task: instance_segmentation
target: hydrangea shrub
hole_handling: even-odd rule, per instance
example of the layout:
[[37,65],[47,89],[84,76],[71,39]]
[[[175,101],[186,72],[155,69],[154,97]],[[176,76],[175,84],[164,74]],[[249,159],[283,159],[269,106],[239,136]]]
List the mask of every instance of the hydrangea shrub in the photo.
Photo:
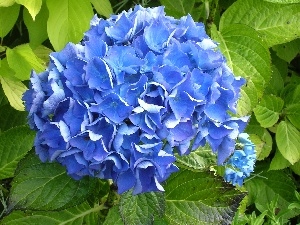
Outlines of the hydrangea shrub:
[[29,113],[29,123],[31,128],[37,131],[35,142],[36,152],[42,161],[56,161],[65,166],[69,175],[76,179],[86,176],[91,176],[103,179],[112,179],[118,187],[118,192],[122,193],[132,188],[134,194],[152,191],[163,191],[162,183],[174,172],[178,171],[174,154],[185,155],[201,146],[209,144],[213,152],[217,154],[217,164],[223,164],[233,154],[228,163],[239,168],[239,164],[234,164],[234,159],[240,159],[235,150],[236,139],[246,126],[249,117],[238,118],[234,116],[241,86],[245,83],[245,79],[233,75],[217,45],[206,33],[204,25],[194,21],[190,15],[177,19],[165,15],[163,7],[147,8],[137,6],[132,10],[111,16],[108,20],[100,19],[96,16],[92,19],[90,28],[84,35],[82,42],[78,44],[69,43],[62,51],[51,53],[49,66],[46,71],[39,74],[32,72],[29,89],[24,95],[26,109]]

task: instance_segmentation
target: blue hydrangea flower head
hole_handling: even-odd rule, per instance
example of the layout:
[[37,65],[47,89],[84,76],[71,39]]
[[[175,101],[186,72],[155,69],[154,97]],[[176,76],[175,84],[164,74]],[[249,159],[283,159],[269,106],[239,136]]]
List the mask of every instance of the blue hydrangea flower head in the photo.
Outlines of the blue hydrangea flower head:
[[234,185],[237,185],[242,186],[244,179],[250,176],[250,173],[254,171],[254,167],[256,159],[256,155],[255,146],[249,139],[249,135],[245,133],[241,133],[238,137],[238,141],[239,141],[236,145],[236,149],[233,154],[226,163],[225,168],[226,166],[224,179],[228,182],[230,182]]
[[[163,191],[162,183],[173,173],[179,170],[175,164],[175,152],[184,155],[208,143],[218,156],[218,163],[222,164],[234,151],[236,138],[245,128],[248,117],[238,118],[230,116],[235,113],[240,89],[245,82],[243,78],[234,76],[226,64],[226,60],[218,49],[217,44],[206,34],[204,25],[194,21],[190,15],[177,19],[165,15],[164,7],[148,8],[137,6],[133,9],[112,16],[106,20],[95,17],[91,20],[90,29],[85,33],[81,42],[77,44],[69,43],[62,51],[50,53],[50,62],[46,71],[39,74],[32,72],[29,89],[23,97],[28,115],[30,127],[37,131],[35,142],[36,152],[42,161],[56,161],[66,167],[67,173],[75,179],[79,179],[86,175],[103,179],[112,179],[118,187],[119,194],[133,188],[135,194],[151,191]],[[250,167],[243,166],[243,171],[251,171]],[[246,156],[251,151],[251,147],[245,151]]]

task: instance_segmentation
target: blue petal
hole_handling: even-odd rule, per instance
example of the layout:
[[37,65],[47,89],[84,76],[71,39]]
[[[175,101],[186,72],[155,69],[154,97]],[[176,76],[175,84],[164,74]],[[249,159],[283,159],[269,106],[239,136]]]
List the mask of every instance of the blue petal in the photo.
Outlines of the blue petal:
[[187,93],[183,91],[178,93],[177,90],[174,90],[169,97],[169,103],[172,110],[176,118],[176,119],[187,118],[191,118],[192,114],[194,111],[195,107],[197,104],[197,102],[193,101],[193,99]]
[[88,129],[90,135],[93,133],[101,136],[105,146],[106,146],[107,150],[108,148],[109,150],[116,132],[116,128],[115,125],[111,124],[108,120],[103,117],[96,120],[92,123],[86,126],[86,129]]
[[122,14],[120,18],[118,19],[114,25],[110,27],[106,27],[105,30],[106,34],[110,37],[116,40],[116,43],[121,43],[127,41],[131,36],[134,28],[133,25],[132,21],[131,21],[127,18],[125,14]]
[[113,76],[108,65],[101,59],[99,58],[94,58],[94,59],[90,61],[87,65],[85,69],[86,70],[86,74],[85,78],[90,88],[99,90],[100,91],[105,91],[113,88]]
[[85,67],[86,63],[86,62],[80,59],[76,58],[75,58],[71,60],[70,60],[66,63],[66,67],[67,67],[64,71],[64,75],[72,85],[83,85],[83,76],[85,72],[83,68]]
[[164,22],[160,20],[156,20],[152,22],[150,26],[146,27],[144,31],[144,37],[145,41],[150,49],[156,52],[160,53],[166,47],[170,34],[170,32],[168,28],[164,23]]
[[191,138],[194,134],[195,133],[193,128],[192,125],[191,121],[186,121],[188,122],[180,122],[177,126],[172,129],[170,129],[170,136],[176,141],[180,142],[185,140],[186,139]]
[[119,174],[117,178],[117,183],[116,181],[118,188],[118,193],[121,194],[127,191],[132,188],[135,184],[136,183],[136,179],[131,169],[128,170]]
[[134,48],[126,46],[116,46],[116,45],[111,47],[106,56],[105,59],[108,64],[113,70],[115,74],[117,82],[117,84],[121,84],[124,83],[124,77],[125,73],[130,74],[128,75],[135,74],[136,74],[139,68],[143,63],[143,60],[137,57]]
[[42,115],[43,117],[47,116],[55,111],[56,108],[60,101],[61,101],[65,98],[65,94],[63,89],[57,83],[53,81],[52,83],[51,81],[51,85],[53,92],[53,93],[43,104],[43,110]]
[[102,114],[115,123],[120,123],[127,118],[128,118],[133,108],[134,107],[130,106],[120,98],[117,94],[112,93],[108,95],[106,95],[104,100],[95,107],[94,106],[94,111]]
[[106,43],[100,38],[98,37],[93,37],[95,36],[91,37],[90,37],[88,41],[85,42],[85,54],[86,58],[91,59],[95,57],[97,57],[101,58],[105,56],[107,51],[108,51],[108,47]]

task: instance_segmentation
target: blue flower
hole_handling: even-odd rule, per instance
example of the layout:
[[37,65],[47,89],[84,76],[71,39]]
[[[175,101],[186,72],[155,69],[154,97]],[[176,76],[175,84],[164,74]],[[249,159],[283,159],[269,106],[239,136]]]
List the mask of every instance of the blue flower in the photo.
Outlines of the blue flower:
[[42,161],[56,161],[66,167],[67,173],[75,179],[79,179],[86,175],[105,179],[112,179],[118,187],[119,194],[133,188],[134,194],[152,191],[163,191],[163,184],[171,174],[177,171],[175,153],[185,155],[201,146],[209,144],[218,157],[218,164],[223,164],[232,155],[228,163],[233,167],[241,168],[241,173],[228,172],[236,184],[244,176],[248,176],[254,167],[251,163],[243,164],[240,159],[246,157],[249,162],[253,159],[252,144],[247,143],[247,138],[240,137],[245,146],[243,152],[235,149],[236,139],[246,126],[249,117],[236,118],[231,116],[236,112],[236,106],[240,90],[246,80],[234,76],[226,64],[226,60],[217,47],[217,43],[209,38],[202,23],[195,22],[190,15],[177,19],[165,15],[164,7],[146,8],[137,5],[134,9],[112,16],[106,20],[95,17],[91,20],[90,29],[85,33],[81,42],[77,44],[69,43],[62,51],[50,53],[50,62],[46,71],[38,74],[32,71],[29,88],[23,98],[28,115],[28,120],[31,128],[37,131],[35,142],[36,152]]
[[250,173],[254,171],[254,167],[256,159],[256,155],[255,148],[254,144],[248,139],[249,135],[245,133],[241,133],[238,138],[239,143],[237,143],[236,149],[233,154],[226,163],[225,165],[226,169],[225,170],[225,174],[224,178],[227,182],[231,182],[233,185],[237,185],[242,186],[244,179],[250,176]]

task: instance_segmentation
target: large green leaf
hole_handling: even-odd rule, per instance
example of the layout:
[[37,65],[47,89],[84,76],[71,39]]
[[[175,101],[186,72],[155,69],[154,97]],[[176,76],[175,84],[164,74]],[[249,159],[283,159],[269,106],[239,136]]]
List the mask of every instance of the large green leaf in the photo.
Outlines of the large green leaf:
[[93,16],[93,12],[91,4],[89,0],[79,0],[81,1],[73,0],[61,0],[58,4],[57,0],[48,0],[47,4],[49,11],[49,18],[47,24],[47,28],[50,41],[56,51],[61,50],[68,42],[72,42],[77,43],[83,38],[83,33],[88,30],[91,20]]
[[173,225],[192,224],[230,224],[242,198],[243,198],[245,194],[236,190],[234,187],[222,181],[222,178],[214,176],[211,172],[194,172],[187,170],[181,170],[181,171],[172,175],[167,181],[165,186],[166,196],[166,211],[165,216],[169,223]]
[[151,192],[134,195],[133,196],[132,191],[128,191],[122,195],[120,201],[119,210],[122,218],[125,225],[138,225],[142,224],[145,225],[149,225],[153,224],[155,217],[160,217],[164,214],[165,206],[165,202],[164,193],[158,192]]
[[42,45],[39,46],[34,49],[34,52],[41,61],[44,66],[47,66],[50,60],[49,54],[53,52],[54,51]]
[[290,166],[291,165],[289,161],[283,157],[279,150],[276,150],[275,154],[270,164],[270,166],[269,170],[281,170],[286,168]]
[[30,47],[34,48],[38,46],[44,41],[48,38],[47,27],[47,22],[49,14],[46,4],[43,4],[39,13],[36,17],[36,20],[33,20],[30,14],[27,9],[24,8],[23,13],[24,22],[28,30],[30,42]]
[[11,106],[17,110],[22,111],[24,111],[24,106],[22,102],[22,98],[23,94],[27,89],[25,85],[20,81],[12,78],[12,79],[5,77],[1,77],[0,75],[0,80],[5,94]]
[[195,0],[160,0],[161,3],[164,7],[165,5],[165,10],[168,15],[173,16],[177,18],[179,18],[183,16],[185,16],[189,13],[191,13],[194,8]]
[[3,90],[11,106],[16,109],[20,111],[24,111],[24,106],[22,100],[23,93],[26,91],[27,87],[19,80],[14,77],[15,73],[8,65],[6,58],[2,61],[0,69],[0,81],[2,85]]
[[272,47],[272,48],[276,53],[278,56],[279,57],[289,63],[295,58],[300,51],[300,39],[295,39],[293,41],[278,45]]
[[176,157],[176,161],[180,167],[185,167],[189,169],[196,170],[201,170],[209,168],[211,165],[215,165],[216,163],[216,155],[212,153],[212,152],[211,148],[207,145],[205,147],[201,147],[190,153],[189,155],[179,156]]
[[[282,211],[286,210],[289,204],[297,200],[294,193],[295,193],[296,188],[294,183],[290,176],[285,171],[281,170],[273,171],[268,171],[268,164],[262,166],[258,165],[255,170],[255,173],[259,174],[259,176],[255,176],[253,179],[249,179],[245,184],[248,191],[249,204],[255,203],[255,204],[261,212],[268,210],[268,206],[278,195],[278,204],[277,206],[278,210]],[[290,210],[285,216],[286,218],[290,218],[298,214],[295,210]]]
[[103,224],[104,225],[124,225],[123,221],[122,220],[121,216],[119,212],[119,207],[117,206],[115,206],[111,208],[108,213]]
[[287,116],[287,117],[292,124],[298,129],[300,130],[300,119],[299,121],[300,115],[300,103],[296,104],[294,104],[288,105],[286,109],[285,108],[285,112]]
[[88,203],[84,202],[83,204],[70,208],[60,211],[28,211],[30,210],[22,211],[14,211],[4,218],[0,223],[7,225],[39,225],[45,224],[46,225],[79,225],[84,224],[91,225],[98,224],[98,212],[103,209],[103,205],[94,205],[92,208]]
[[287,4],[296,3],[300,3],[300,0],[263,0],[265,1],[274,3]]
[[0,179],[8,178],[13,176],[18,163],[27,152],[32,148],[33,142],[35,135],[36,134],[27,127],[21,126],[20,127],[16,127],[8,130],[0,134]]
[[[5,37],[12,28],[14,25],[18,17],[19,13],[20,5],[16,4],[15,4],[8,7],[1,7],[1,4],[0,6],[0,38],[1,38]],[[0,0],[0,5],[1,3],[1,1],[2,0]],[[3,4],[5,3],[4,1]]]
[[281,113],[282,107],[283,109],[284,102],[281,98],[273,95],[264,95],[261,101],[253,110],[257,120],[259,122],[261,126],[266,128],[271,127],[277,122]]
[[[281,72],[279,66],[273,64],[271,68],[272,69],[272,73],[271,78],[269,83],[265,89],[264,95],[265,94],[274,95],[279,96],[281,91],[283,90],[284,86],[284,82],[283,77],[281,74]],[[273,62],[273,57],[272,60]],[[287,75],[287,70],[286,73]]]
[[15,77],[16,77],[21,80],[27,80],[29,79],[31,70],[33,69],[37,72],[42,72],[45,68],[41,63],[37,56],[34,53],[28,44],[24,44],[16,47],[12,49],[8,48],[6,52],[7,56],[7,60],[10,67],[12,69],[15,71]]
[[241,100],[244,104],[248,104],[238,113],[241,115],[247,115],[251,109],[255,107],[258,101],[258,99],[262,97],[264,89],[269,81],[271,76],[271,58],[268,49],[258,36],[257,32],[253,29],[245,25],[239,24],[234,24],[225,28],[219,33],[214,25],[212,28],[212,34],[213,38],[220,43],[219,46],[222,52],[226,57],[228,66],[232,69],[234,74],[246,78],[247,82],[246,86],[243,89]]
[[108,18],[113,12],[113,10],[111,4],[109,0],[90,0],[90,1],[93,5],[96,10],[99,14],[104,16]]
[[7,104],[0,107],[0,132],[2,132],[14,127],[22,125],[25,125],[27,121],[26,116],[27,118],[27,112],[21,111],[17,111],[9,105]]
[[[95,179],[86,177],[78,181],[67,175],[64,167],[56,163],[44,163],[40,162],[39,164],[35,163],[33,165],[23,166],[14,178],[12,183],[11,194],[9,200],[9,209],[21,209],[46,210],[55,210],[70,207],[81,203],[87,199],[95,185]],[[33,160],[30,157],[29,160]]]
[[300,153],[299,149],[300,143],[300,133],[292,124],[287,121],[281,121],[277,128],[276,137],[276,142],[279,150],[285,159],[286,159],[292,164],[293,164],[300,160]]
[[245,24],[252,27],[258,32],[260,36],[269,46],[273,46],[279,44],[285,43],[300,37],[300,4],[276,4],[260,0],[238,0],[228,8],[222,16],[220,22],[220,29],[221,31],[232,24]]
[[15,2],[15,0],[0,0],[0,7],[7,7],[13,5]]
[[250,136],[250,140],[255,144],[255,148],[257,157],[257,160],[262,160],[269,156],[270,152],[271,153],[273,141],[272,137],[266,128],[261,127],[259,123],[257,121],[255,117],[256,116],[251,116],[251,119],[246,128],[245,132],[249,134]]
[[16,2],[20,4],[25,6],[29,12],[33,20],[35,20],[36,15],[38,14],[41,8],[43,0],[29,0],[31,1],[25,0],[16,0]]

